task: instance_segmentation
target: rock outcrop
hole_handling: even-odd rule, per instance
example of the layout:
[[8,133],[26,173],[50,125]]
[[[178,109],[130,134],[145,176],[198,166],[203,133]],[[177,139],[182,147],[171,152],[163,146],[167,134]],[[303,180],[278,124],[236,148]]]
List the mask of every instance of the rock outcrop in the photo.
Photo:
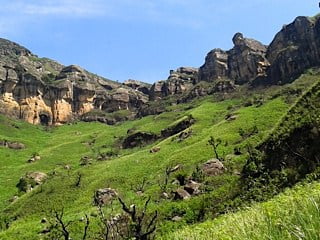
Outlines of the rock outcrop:
[[208,53],[204,65],[200,67],[199,74],[199,81],[213,82],[217,82],[221,79],[229,79],[235,84],[242,84],[249,83],[254,86],[258,84],[283,84],[292,82],[308,69],[320,65],[320,17],[316,16],[312,18],[304,17],[297,17],[293,23],[284,26],[281,31],[277,34],[269,46],[266,46],[255,40],[246,38],[240,33],[235,34],[233,38],[234,47],[228,51],[224,51],[220,49],[215,49]]
[[246,38],[240,33],[236,33],[233,38],[234,47],[228,53],[228,67],[229,69],[228,74],[228,78],[234,80],[236,84],[243,84],[249,82],[251,82],[259,76],[264,76],[267,68],[270,64],[266,57],[267,50],[266,46],[259,42],[255,40]]
[[130,79],[126,81],[122,84],[124,85],[135,90],[147,95],[149,95],[151,86],[151,84],[146,83],[139,81]]
[[199,81],[216,82],[222,79],[229,79],[238,84],[242,84],[253,81],[255,79],[259,76],[264,76],[266,73],[266,69],[269,65],[266,55],[267,50],[266,46],[255,40],[246,38],[240,33],[236,33],[233,38],[234,47],[228,51],[224,51],[220,49],[215,49],[208,53],[204,65],[200,67],[199,74]]
[[159,81],[153,84],[150,90],[150,100],[158,100],[170,95],[180,94],[185,92],[191,89],[198,79],[198,70],[197,68],[189,67],[181,67],[176,70],[177,71],[172,70],[170,71],[170,75],[166,81]]
[[47,174],[40,172],[29,172],[31,173],[26,173],[26,175],[20,178],[20,179],[17,185],[16,185],[20,192],[28,192],[30,191],[37,186],[43,184],[47,178],[48,177]]
[[210,176],[214,176],[222,174],[225,170],[225,168],[223,164],[220,160],[216,159],[213,159],[209,160],[201,166],[203,172],[207,175]]
[[227,78],[228,74],[228,54],[227,52],[220,49],[214,49],[207,54],[204,65],[200,67],[199,72],[199,80],[201,81],[212,82],[222,78]]
[[148,96],[142,92],[90,73],[78,66],[73,65],[65,67],[58,63],[48,59],[39,58],[26,49],[16,44],[6,40],[0,39],[0,112],[18,118],[23,119],[30,123],[48,125],[66,123],[94,109],[98,109],[110,112],[121,110],[126,110],[135,111],[148,100]]
[[118,194],[114,189],[108,188],[103,188],[105,189],[100,189],[96,190],[95,194],[94,195],[94,204],[100,206],[106,205],[111,203],[118,195]]
[[284,26],[280,32],[275,37],[268,48],[267,57],[271,65],[268,71],[268,75],[267,82],[270,84],[282,84],[290,82],[294,80],[307,69],[316,66],[320,66],[320,19],[318,16],[314,18],[302,17],[297,17],[293,23]]

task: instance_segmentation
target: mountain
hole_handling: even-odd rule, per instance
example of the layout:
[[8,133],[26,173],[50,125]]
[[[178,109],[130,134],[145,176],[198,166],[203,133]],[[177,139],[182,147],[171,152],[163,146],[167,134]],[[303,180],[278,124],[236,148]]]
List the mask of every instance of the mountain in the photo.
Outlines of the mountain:
[[182,67],[170,71],[168,79],[149,84],[131,79],[120,83],[95,75],[76,65],[64,66],[50,59],[38,57],[25,48],[5,39],[0,39],[0,240],[69,239],[166,239],[247,239],[294,238],[313,239],[318,235],[320,192],[319,188],[320,128],[319,118],[320,76],[320,55],[319,17],[297,17],[293,23],[284,26],[268,47],[237,32],[233,38],[234,47],[230,50],[214,49],[208,53],[201,67]]
[[[253,86],[271,84],[283,84],[291,82],[310,67],[318,66],[320,62],[319,43],[319,32],[320,18],[297,17],[293,23],[284,26],[268,47],[255,40],[246,38],[240,33],[236,33],[233,39],[234,47],[227,51],[216,49],[210,51],[206,57],[205,62],[200,68],[182,67],[175,71],[171,70],[168,79],[154,83],[152,86],[138,81],[130,80],[122,84],[100,77],[74,65],[65,67],[58,63],[46,58],[39,58],[27,49],[7,40],[0,39],[0,87],[1,91],[0,100],[0,112],[28,121],[34,124],[61,124],[80,118],[85,114],[83,119],[87,121],[97,120],[111,124],[115,123],[119,119],[113,119],[102,113],[87,114],[94,110],[98,110],[107,113],[115,112],[120,110],[127,111],[123,120],[137,116],[153,114],[162,110],[149,108],[147,103],[174,96],[173,102],[181,102],[217,92],[232,92],[239,86],[246,84]],[[203,82],[209,83],[203,87]]]

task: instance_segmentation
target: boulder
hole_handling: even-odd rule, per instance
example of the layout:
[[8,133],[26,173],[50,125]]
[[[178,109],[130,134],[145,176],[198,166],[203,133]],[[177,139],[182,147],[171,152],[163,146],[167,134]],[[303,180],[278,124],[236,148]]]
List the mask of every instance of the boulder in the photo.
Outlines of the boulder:
[[188,128],[194,124],[195,123],[195,119],[190,115],[183,118],[169,127],[165,129],[161,130],[161,137],[166,138],[176,134]]
[[100,206],[106,205],[111,203],[118,195],[118,193],[113,189],[109,188],[105,188],[103,189],[99,189],[95,192],[94,197],[94,204]]
[[152,147],[154,148],[150,149],[150,153],[155,153],[160,151],[161,149],[159,146],[157,147]]
[[179,216],[174,216],[171,220],[175,222],[179,222],[182,221],[183,218]]
[[7,144],[8,148],[18,150],[24,149],[25,147],[25,145],[21,143],[17,142],[8,142]]
[[30,163],[31,163],[41,160],[41,157],[38,155],[33,155],[30,159],[29,158],[27,162]]
[[201,192],[200,191],[201,184],[196,182],[192,180],[189,180],[184,186],[184,190],[188,192],[191,195],[197,195]]
[[140,132],[140,131],[131,134],[124,139],[122,143],[122,147],[125,149],[132,148],[145,145],[147,144],[151,144],[152,143],[158,139],[158,137],[156,134],[149,132]]
[[30,191],[35,187],[44,183],[47,178],[47,174],[40,172],[29,172],[31,173],[27,173],[24,177],[21,177],[18,184],[17,185],[18,190],[24,192],[28,192]]
[[180,142],[181,142],[188,138],[192,135],[192,130],[190,129],[186,131],[182,131],[177,137],[177,141]]
[[204,173],[209,176],[214,176],[221,175],[225,170],[225,168],[223,164],[220,160],[216,159],[210,159],[212,160],[208,160],[207,162],[203,164],[201,168]]
[[82,156],[84,157],[81,157],[80,161],[80,165],[83,166],[89,165],[92,164],[93,159],[91,157],[87,156]]
[[187,191],[182,188],[177,189],[174,193],[174,200],[185,200],[191,198],[191,196]]

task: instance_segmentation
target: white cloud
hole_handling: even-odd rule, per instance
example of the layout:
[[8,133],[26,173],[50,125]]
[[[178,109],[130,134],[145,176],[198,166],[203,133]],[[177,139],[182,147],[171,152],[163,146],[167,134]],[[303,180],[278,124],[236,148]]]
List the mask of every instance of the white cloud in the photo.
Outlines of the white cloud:
[[1,9],[1,13],[9,15],[9,13],[16,15],[21,15],[26,17],[39,16],[50,16],[81,17],[93,17],[102,15],[104,12],[102,1],[96,0],[87,1],[81,0],[58,0],[54,1],[50,0],[44,0],[40,1],[32,0],[28,1],[14,0],[7,3],[4,3]]

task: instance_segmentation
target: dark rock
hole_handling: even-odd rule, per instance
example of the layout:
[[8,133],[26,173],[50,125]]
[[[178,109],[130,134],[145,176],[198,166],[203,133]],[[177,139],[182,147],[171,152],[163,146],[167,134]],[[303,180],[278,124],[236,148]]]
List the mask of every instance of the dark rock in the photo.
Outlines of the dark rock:
[[137,147],[137,146],[141,146],[152,143],[158,139],[158,137],[156,134],[148,132],[137,132],[128,136],[123,140],[122,145],[122,146],[124,149]]
[[201,184],[194,181],[193,180],[189,180],[185,186],[184,185],[184,190],[185,190],[191,195],[196,195],[200,193],[200,188]]
[[217,159],[211,159],[202,165],[202,170],[206,175],[210,176],[214,176],[222,174],[225,170],[225,168],[221,161]]
[[177,102],[180,103],[185,103],[190,101],[194,99],[195,98],[206,96],[211,94],[214,93],[212,83],[202,81],[193,86],[193,88],[187,92],[184,96],[180,97]]
[[218,80],[215,85],[213,90],[214,92],[225,93],[233,92],[236,88],[236,85],[230,80],[225,79],[223,80]]
[[148,102],[140,107],[137,114],[137,117],[141,118],[149,115],[158,115],[166,111],[166,107],[165,104],[159,104],[162,102],[158,102],[158,104],[152,104],[152,102]]
[[152,147],[154,148],[150,149],[150,153],[155,153],[160,151],[161,149],[159,146],[157,147]]
[[159,100],[169,95],[168,85],[166,81],[159,81],[155,83],[151,86],[149,98],[151,101]]
[[40,185],[44,183],[47,178],[47,174],[40,172],[29,172],[31,173],[27,173],[24,177],[21,177],[17,186],[18,189],[23,192],[28,192],[38,185]]
[[84,157],[81,157],[80,161],[80,165],[83,166],[89,165],[92,164],[93,159],[91,157],[87,156],[82,156]]
[[229,114],[231,115],[227,115],[225,119],[228,121],[233,121],[237,119],[237,115],[233,115]]
[[135,90],[147,95],[151,94],[150,93],[151,84],[150,86],[150,84],[135,80],[130,79],[126,81],[122,84],[124,85]]
[[32,55],[30,51],[27,49],[19,45],[18,44],[2,38],[0,38],[0,55],[13,56],[11,57],[20,56],[30,56]]
[[291,82],[294,80],[307,69],[320,64],[320,23],[320,18],[311,19],[307,17],[297,17],[293,23],[284,26],[280,32],[275,37],[268,48],[267,57],[271,65],[268,71],[267,84],[283,84]]
[[25,145],[21,143],[15,142],[8,142],[7,144],[8,148],[18,150],[24,149],[25,147]]
[[172,70],[170,71],[170,75],[166,81],[159,81],[153,84],[150,90],[150,99],[151,101],[158,100],[170,95],[174,95],[183,93],[191,89],[196,82],[197,82],[198,76],[198,70],[197,68],[187,67],[181,67],[176,70],[177,71]]
[[177,137],[179,143],[180,142],[181,142],[188,138],[192,135],[192,131],[190,128],[189,130],[181,132]]
[[109,188],[105,188],[103,189],[99,189],[95,192],[94,197],[94,204],[100,206],[106,205],[111,203],[118,195],[118,193],[113,189]]
[[220,49],[214,49],[207,54],[204,65],[200,67],[199,72],[199,81],[203,81],[210,82],[216,81],[217,79],[226,78],[228,77],[228,54],[227,52]]
[[191,198],[191,195],[185,190],[181,188],[177,189],[174,193],[174,200],[185,200]]
[[230,79],[234,80],[236,84],[242,84],[253,81],[258,77],[266,75],[266,69],[270,64],[266,57],[267,47],[261,43],[257,41],[252,39],[244,38],[241,33],[236,33],[233,38],[234,47],[228,52],[229,56],[228,61],[229,71],[228,75]]
[[195,119],[190,115],[190,116],[185,117],[181,120],[178,122],[167,128],[162,130],[161,132],[161,136],[165,138],[169,137],[178,133],[188,128],[194,124],[195,123]]
[[42,224],[47,223],[49,221],[45,218],[42,218],[41,221]]
[[30,163],[31,163],[41,160],[41,157],[38,155],[37,154],[33,155],[30,159],[29,158],[27,162]]
[[168,94],[170,95],[179,94],[183,93],[192,88],[193,85],[197,82],[198,78],[198,70],[197,68],[187,67],[181,67],[176,70],[177,71],[171,70],[170,72],[170,76],[169,76],[167,81],[168,85]]

